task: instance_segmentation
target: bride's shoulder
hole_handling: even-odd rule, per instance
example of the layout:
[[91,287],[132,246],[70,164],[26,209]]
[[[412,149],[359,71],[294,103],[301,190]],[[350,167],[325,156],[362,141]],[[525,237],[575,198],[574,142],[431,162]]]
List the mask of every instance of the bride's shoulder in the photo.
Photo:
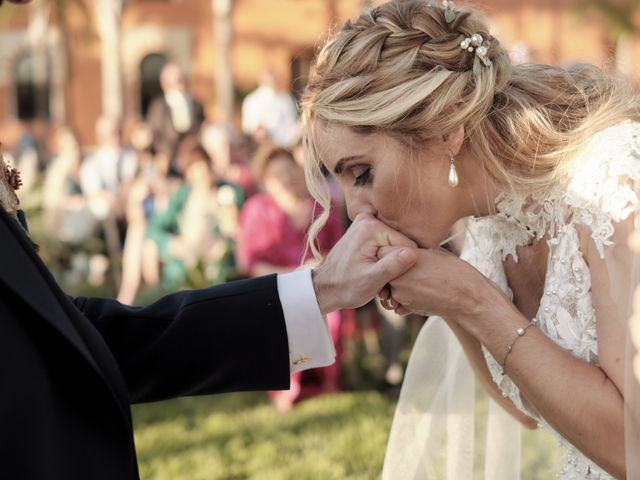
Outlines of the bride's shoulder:
[[613,232],[614,223],[624,220],[637,209],[639,204],[638,189],[640,178],[640,122],[628,120],[612,126],[596,133],[582,153],[576,157],[563,198],[564,202],[573,210],[573,222],[580,224],[592,231],[592,236],[601,254],[604,246],[611,244],[610,238]]
[[602,182],[613,181],[618,182],[626,177],[635,180],[640,179],[640,122],[627,120],[604,129],[594,135],[585,148],[576,158],[573,164],[570,177],[570,184],[596,185]]

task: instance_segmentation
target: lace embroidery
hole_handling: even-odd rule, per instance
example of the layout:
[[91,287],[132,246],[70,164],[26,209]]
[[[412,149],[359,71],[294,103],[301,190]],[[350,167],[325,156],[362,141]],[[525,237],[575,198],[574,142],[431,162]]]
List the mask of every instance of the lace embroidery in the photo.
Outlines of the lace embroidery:
[[[640,181],[640,123],[626,121],[600,132],[577,159],[568,182],[549,191],[535,195],[502,195],[496,203],[498,211],[497,215],[471,220],[462,257],[498,285],[512,299],[502,262],[510,255],[517,261],[517,247],[548,236],[549,253],[544,290],[537,315],[540,330],[562,348],[578,358],[596,365],[598,360],[596,320],[591,297],[591,274],[582,254],[577,227],[584,228],[591,236],[602,258],[606,247],[612,245],[611,237],[614,232],[614,224],[628,217],[638,207],[638,198],[628,180]],[[560,475],[561,479],[583,478],[608,480],[613,478],[584,456],[564,438],[555,432],[559,443],[566,451],[566,464]],[[500,365],[483,346],[486,361],[493,378],[505,397],[510,398],[519,409],[535,417],[524,405],[518,389],[508,376],[502,376]]]

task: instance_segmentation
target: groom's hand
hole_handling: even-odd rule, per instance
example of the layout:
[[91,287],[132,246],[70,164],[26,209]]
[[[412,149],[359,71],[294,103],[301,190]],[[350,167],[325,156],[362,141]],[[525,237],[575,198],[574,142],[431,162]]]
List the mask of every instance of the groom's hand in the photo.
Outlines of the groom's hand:
[[[369,214],[360,214],[354,220],[352,225],[319,266],[313,270],[312,278],[320,309],[323,314],[343,308],[355,308],[363,305],[373,298],[386,284],[404,273],[412,267],[416,260],[415,243],[397,231],[392,229]],[[400,247],[382,259],[378,259],[378,249],[389,246]]]

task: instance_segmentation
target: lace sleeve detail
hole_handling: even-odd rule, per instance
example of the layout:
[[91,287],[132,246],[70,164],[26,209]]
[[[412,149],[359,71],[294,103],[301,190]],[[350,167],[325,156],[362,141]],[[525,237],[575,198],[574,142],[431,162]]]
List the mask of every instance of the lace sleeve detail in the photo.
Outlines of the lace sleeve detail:
[[624,220],[637,208],[639,201],[633,185],[640,179],[640,123],[627,121],[604,130],[596,135],[590,143],[584,153],[577,158],[570,182],[567,188],[564,200],[573,212],[572,223],[586,227],[589,231],[601,258],[604,258],[604,248],[613,244],[611,238],[614,232],[614,223]]

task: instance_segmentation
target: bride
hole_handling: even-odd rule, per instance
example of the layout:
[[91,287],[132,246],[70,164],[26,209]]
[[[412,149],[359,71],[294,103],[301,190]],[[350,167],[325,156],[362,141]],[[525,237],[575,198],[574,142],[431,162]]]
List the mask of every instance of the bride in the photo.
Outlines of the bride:
[[[548,427],[557,437],[566,461],[558,475],[563,479],[639,478],[638,387],[630,373],[627,326],[633,276],[638,270],[626,240],[633,231],[639,200],[635,187],[640,179],[640,99],[629,85],[590,66],[512,65],[504,48],[490,33],[484,17],[446,1],[442,5],[420,0],[395,0],[366,12],[331,37],[320,52],[303,101],[308,184],[321,206],[330,205],[322,171],[326,168],[342,185],[350,217],[369,212],[415,241],[419,246],[417,266],[380,293],[384,303],[400,313],[413,312],[430,316],[415,344],[391,432],[383,475],[387,479],[467,479],[481,471],[486,479],[519,479],[519,423],[528,428]],[[458,221],[466,222],[464,246],[459,258],[438,248]],[[475,417],[473,373],[492,397],[486,422]],[[483,424],[487,434],[483,466],[474,465],[474,438]],[[326,214],[313,226],[311,234],[319,230]],[[387,255],[391,247],[378,251],[379,256]]]

